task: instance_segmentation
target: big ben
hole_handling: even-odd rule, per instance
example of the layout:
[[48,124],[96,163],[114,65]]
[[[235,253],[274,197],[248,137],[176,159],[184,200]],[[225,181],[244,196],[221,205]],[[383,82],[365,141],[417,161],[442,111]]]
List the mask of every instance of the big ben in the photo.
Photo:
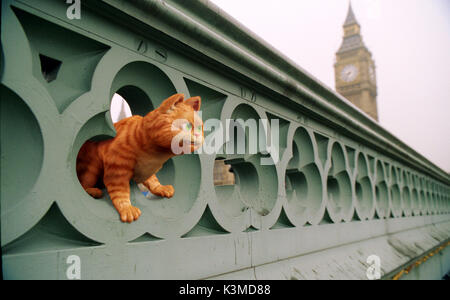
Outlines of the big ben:
[[377,91],[375,67],[375,63],[370,52],[363,42],[360,29],[361,28],[356,19],[350,3],[346,19],[343,26],[344,31],[344,35],[342,43],[336,54],[336,62],[334,66],[335,70],[335,82],[337,92],[346,98],[375,120],[378,121],[378,115],[376,98],[377,96]]

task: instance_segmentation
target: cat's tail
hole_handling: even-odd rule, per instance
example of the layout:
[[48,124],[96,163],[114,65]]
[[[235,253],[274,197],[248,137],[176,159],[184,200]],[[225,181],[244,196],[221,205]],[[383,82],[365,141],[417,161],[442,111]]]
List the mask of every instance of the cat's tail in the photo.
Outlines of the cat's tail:
[[101,189],[97,188],[87,188],[85,189],[87,193],[91,196],[95,198],[101,198],[103,195],[103,193]]

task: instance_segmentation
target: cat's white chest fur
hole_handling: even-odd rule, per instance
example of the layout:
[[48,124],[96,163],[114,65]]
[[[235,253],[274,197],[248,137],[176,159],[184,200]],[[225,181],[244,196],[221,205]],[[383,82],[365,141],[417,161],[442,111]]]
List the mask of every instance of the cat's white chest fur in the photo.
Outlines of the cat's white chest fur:
[[148,179],[152,175],[157,173],[161,168],[162,167],[161,158],[156,157],[151,155],[146,154],[140,156],[137,161],[134,170],[134,174],[133,178],[137,183],[141,183]]

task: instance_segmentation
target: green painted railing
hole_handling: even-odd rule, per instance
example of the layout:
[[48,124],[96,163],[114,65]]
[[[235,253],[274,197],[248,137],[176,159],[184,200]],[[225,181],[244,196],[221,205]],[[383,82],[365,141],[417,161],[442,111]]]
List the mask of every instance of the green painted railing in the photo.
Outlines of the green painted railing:
[[[380,257],[382,275],[386,275],[450,239],[450,176],[399,140],[352,105],[207,1],[156,0],[50,1],[2,1],[1,52],[1,237],[4,278],[70,278],[77,259],[81,279],[102,278],[311,278],[366,278],[369,255]],[[261,166],[260,159],[269,157],[262,147],[252,155],[202,154],[188,155],[172,158],[158,174],[162,183],[174,185],[176,193],[172,199],[146,198],[133,182],[131,200],[144,214],[133,224],[122,224],[108,197],[96,200],[85,193],[77,179],[75,168],[76,157],[82,144],[89,139],[113,137],[115,133],[109,112],[111,99],[116,92],[125,98],[134,114],[144,114],[175,93],[202,97],[202,119],[279,120],[279,163]],[[214,186],[213,171],[215,159],[223,159],[231,165],[237,179],[234,186]],[[450,253],[445,251],[440,266],[445,271],[450,270]]]

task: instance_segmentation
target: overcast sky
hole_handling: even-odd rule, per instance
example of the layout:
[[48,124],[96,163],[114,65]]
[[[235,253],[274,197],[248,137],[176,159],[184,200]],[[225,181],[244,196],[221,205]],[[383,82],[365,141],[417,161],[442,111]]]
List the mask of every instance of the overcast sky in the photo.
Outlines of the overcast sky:
[[[450,171],[450,0],[352,0],[352,7],[360,25],[364,42],[371,52],[377,66],[378,104],[379,120],[382,126],[447,172]],[[329,87],[335,90],[333,65],[335,58],[335,53],[341,44],[343,33],[342,27],[348,10],[348,0],[211,0],[218,6],[294,61],[300,66]]]

